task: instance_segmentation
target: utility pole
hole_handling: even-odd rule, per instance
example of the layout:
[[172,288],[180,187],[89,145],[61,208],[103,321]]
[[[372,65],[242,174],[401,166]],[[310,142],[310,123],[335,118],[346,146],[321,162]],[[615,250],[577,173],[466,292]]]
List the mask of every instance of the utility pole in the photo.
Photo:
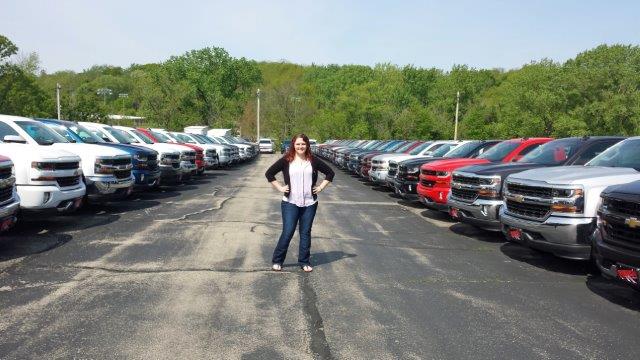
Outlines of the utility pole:
[[260,89],[257,89],[257,124],[256,141],[259,142],[260,138]]
[[459,106],[459,101],[460,93],[458,90],[457,94],[456,107],[455,119],[454,136],[454,140],[457,140],[458,124]]
[[61,85],[58,83],[56,83],[56,95],[57,113],[57,119],[60,120],[61,120],[61,114],[60,95]]

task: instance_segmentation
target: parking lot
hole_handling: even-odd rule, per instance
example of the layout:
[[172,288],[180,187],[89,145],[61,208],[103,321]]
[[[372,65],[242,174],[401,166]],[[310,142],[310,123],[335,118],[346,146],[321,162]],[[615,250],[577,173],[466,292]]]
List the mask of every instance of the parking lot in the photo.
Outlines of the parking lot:
[[26,219],[0,239],[0,359],[40,358],[339,358],[634,358],[637,352],[636,330],[640,327],[640,296],[631,289],[602,279],[585,263],[568,261],[505,242],[501,234],[488,232],[450,221],[446,216],[398,199],[395,195],[337,170],[334,183],[322,194],[312,234],[312,274],[304,274],[295,264],[298,243],[295,236],[282,274],[269,271],[271,255],[281,227],[279,196],[264,179],[264,171],[280,155],[263,155],[254,162],[225,170],[216,170],[185,185],[154,192],[132,194],[132,201],[84,208],[78,213],[66,216]]

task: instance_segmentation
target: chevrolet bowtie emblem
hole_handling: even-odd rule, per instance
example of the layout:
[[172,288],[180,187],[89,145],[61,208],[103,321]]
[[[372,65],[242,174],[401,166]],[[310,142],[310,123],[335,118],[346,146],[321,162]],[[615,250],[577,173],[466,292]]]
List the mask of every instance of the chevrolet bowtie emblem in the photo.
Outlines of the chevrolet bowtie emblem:
[[519,195],[514,195],[514,200],[521,203],[524,202],[524,197],[525,196],[517,194]]
[[629,226],[631,228],[635,228],[639,226],[640,224],[640,220],[634,217],[629,218],[625,219],[625,224]]

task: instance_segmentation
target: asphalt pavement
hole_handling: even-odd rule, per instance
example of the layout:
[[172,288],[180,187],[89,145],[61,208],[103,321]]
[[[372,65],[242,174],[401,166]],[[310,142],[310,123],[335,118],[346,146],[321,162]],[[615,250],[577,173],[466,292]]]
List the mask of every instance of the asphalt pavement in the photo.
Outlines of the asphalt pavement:
[[318,211],[312,233],[312,273],[304,274],[296,264],[298,242],[296,233],[282,273],[270,272],[270,258],[281,229],[280,197],[265,180],[264,171],[279,155],[263,155],[254,162],[227,169],[212,171],[188,184],[149,193],[134,193],[129,201],[85,208],[73,215],[48,217],[33,215],[23,220],[16,229],[0,236],[0,359],[51,358],[101,359],[206,359],[213,358],[236,359],[467,359],[490,358],[510,359],[635,358],[640,349],[636,338],[640,324],[640,295],[627,287],[604,280],[583,263],[564,260],[505,242],[501,235],[452,222],[445,216],[399,199],[387,191],[338,170],[333,184],[320,194]]

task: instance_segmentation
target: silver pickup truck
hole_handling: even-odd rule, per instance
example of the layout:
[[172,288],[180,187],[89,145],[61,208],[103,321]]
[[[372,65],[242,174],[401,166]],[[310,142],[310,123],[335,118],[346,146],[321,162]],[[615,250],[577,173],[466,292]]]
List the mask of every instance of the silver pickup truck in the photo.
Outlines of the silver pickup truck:
[[518,242],[533,248],[553,253],[557,256],[572,259],[587,260],[592,259],[591,236],[596,228],[596,219],[601,193],[607,186],[627,183],[640,179],[640,137],[633,137],[618,143],[602,153],[583,166],[571,166],[536,169],[526,171],[508,176],[505,183],[504,196],[504,204],[500,211],[500,220],[502,224],[502,231],[509,240]]

